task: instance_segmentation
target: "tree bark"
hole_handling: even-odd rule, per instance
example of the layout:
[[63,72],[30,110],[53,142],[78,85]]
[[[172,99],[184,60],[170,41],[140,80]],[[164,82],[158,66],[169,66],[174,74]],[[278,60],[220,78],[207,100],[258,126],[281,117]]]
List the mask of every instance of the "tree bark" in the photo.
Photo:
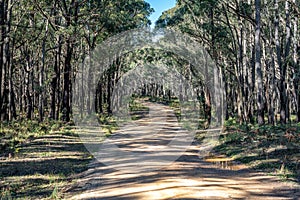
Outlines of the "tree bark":
[[261,14],[260,16],[261,10],[261,1],[259,0],[255,0],[255,4],[256,16],[255,20],[256,20],[255,40],[255,60],[256,78],[257,98],[257,121],[259,125],[263,125],[264,123],[264,94],[263,81],[262,77],[263,77],[262,73],[261,60],[261,40],[260,42],[261,34]]
[[[296,122],[300,122],[300,90],[299,92],[300,86],[299,88],[300,82],[300,70],[299,65],[298,46],[298,17],[295,13],[294,16],[292,20],[293,28],[293,65],[294,73],[296,74],[293,80],[294,86],[294,93],[296,105]],[[294,5],[296,5],[296,0],[293,0]]]
[[45,34],[43,39],[42,48],[42,62],[40,71],[39,82],[39,89],[40,87],[39,94],[39,121],[42,122],[44,117],[44,89],[45,91],[44,82],[45,65],[46,49],[46,43],[48,35],[48,29],[49,21],[50,20],[46,19],[46,27]]
[[68,39],[66,45],[66,55],[64,67],[64,73],[63,77],[64,81],[63,82],[63,93],[62,112],[62,120],[66,122],[69,122],[70,120],[71,107],[70,106],[70,100],[71,76],[71,66],[72,52],[71,41],[72,40]]
[[5,14],[5,10],[4,1],[1,1],[0,4],[0,117],[2,122],[2,116],[1,118],[3,106],[3,96],[4,88],[3,81],[4,63],[4,42],[5,24],[4,20]]

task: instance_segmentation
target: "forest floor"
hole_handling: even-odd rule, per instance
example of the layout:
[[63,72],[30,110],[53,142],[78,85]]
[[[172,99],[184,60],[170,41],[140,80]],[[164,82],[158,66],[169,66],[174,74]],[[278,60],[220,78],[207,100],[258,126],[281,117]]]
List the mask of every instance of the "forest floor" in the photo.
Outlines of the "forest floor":
[[[185,134],[178,127],[176,116],[172,114],[169,107],[161,104],[148,103],[144,105],[148,107],[152,113],[135,121],[135,126],[125,126],[115,133],[109,139],[109,143],[116,146],[111,146],[107,145],[104,151],[111,152],[117,148],[124,153],[117,153],[111,157],[105,156],[105,152],[100,155],[97,155],[101,162],[96,159],[91,162],[88,170],[80,174],[76,183],[68,188],[68,193],[65,197],[72,199],[128,199],[132,200],[137,199],[153,200],[168,199],[243,199],[247,198],[252,199],[297,199],[300,195],[299,184],[296,182],[284,182],[277,177],[269,176],[262,172],[258,172],[227,157],[223,157],[220,155],[209,155],[209,157],[203,159],[199,154],[202,144],[198,142],[193,142],[183,153],[178,159],[170,157],[174,149],[166,149],[165,145],[177,139],[169,136],[172,134],[179,134],[178,140]],[[146,158],[143,161],[136,152],[143,152]],[[165,160],[173,160],[177,160],[168,164]]]
[[[61,199],[64,193],[63,188],[68,186],[72,182],[74,178],[73,176],[86,170],[87,170],[87,165],[92,159],[92,157],[81,142],[79,137],[71,130],[62,128],[60,131],[51,131],[48,133],[36,133],[26,138],[20,137],[16,134],[13,139],[9,133],[5,130],[3,131],[4,135],[1,135],[0,168],[0,200],[21,199]],[[10,146],[6,145],[12,140],[13,140],[14,145],[10,144]]]
[[[0,199],[131,199],[156,199],[244,199],[298,199],[300,195],[299,179],[284,179],[267,174],[262,171],[255,170],[237,161],[230,153],[235,152],[229,139],[217,148],[211,154],[204,158],[199,151],[204,145],[195,140],[182,154],[174,154],[174,149],[164,149],[170,141],[182,140],[186,133],[181,131],[174,113],[167,105],[145,102],[143,111],[134,116],[136,120],[134,125],[125,125],[113,133],[106,141],[117,146],[106,145],[104,154],[91,154],[82,143],[82,138],[71,128],[63,128],[46,134],[30,136],[19,144],[14,145],[13,151],[0,151]],[[115,152],[114,156],[106,156],[105,152],[110,153],[115,151],[117,147],[123,151],[122,155]],[[93,145],[100,145],[104,143],[94,140]],[[1,144],[5,140],[6,135],[2,135]],[[174,132],[179,136],[174,139]],[[228,143],[228,149],[223,145]],[[101,157],[101,163],[97,158]]]

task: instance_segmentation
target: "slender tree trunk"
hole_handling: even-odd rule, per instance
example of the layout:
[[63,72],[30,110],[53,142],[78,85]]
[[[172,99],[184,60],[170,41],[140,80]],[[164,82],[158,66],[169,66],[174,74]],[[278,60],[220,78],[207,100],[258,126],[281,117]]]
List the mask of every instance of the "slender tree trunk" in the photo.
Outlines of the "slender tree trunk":
[[9,0],[5,0],[1,1],[1,13],[2,15],[0,21],[1,19],[1,56],[1,93],[1,105],[0,103],[1,109],[1,121],[8,120],[7,110],[8,98],[7,77],[7,69],[8,69],[7,65],[9,57],[8,46],[9,39],[8,34],[7,26],[8,4]]
[[[92,103],[91,102],[93,98],[91,97],[92,93],[92,87],[91,89],[92,85],[93,79],[94,78],[92,73],[92,69],[93,70],[90,62],[92,61],[89,61],[88,66],[89,64],[88,69],[88,76],[87,74],[88,79],[86,91],[86,96],[87,94],[86,98],[87,100],[86,105],[86,109],[88,114],[91,114],[92,110],[92,106],[91,108]],[[91,50],[89,46],[88,48],[89,56],[91,56]]]
[[[243,39],[244,35],[243,26],[242,20],[240,16],[238,16],[238,30],[236,30],[237,36],[238,48],[236,65],[237,65],[236,70],[238,81],[238,86],[237,84],[238,90],[238,98],[237,96],[238,102],[238,110],[239,122],[242,123],[246,120],[247,116],[245,114],[245,96],[244,92],[245,86],[243,66]],[[240,2],[241,1],[237,1],[236,7],[239,8]]]
[[14,117],[15,119],[15,111],[14,107],[15,105],[14,100],[13,81],[13,66],[11,62],[11,57],[12,55],[10,50],[14,48],[11,46],[11,39],[9,35],[9,34],[11,30],[12,4],[12,0],[7,0],[7,4],[6,9],[7,9],[6,16],[6,24],[5,22],[6,28],[5,33],[6,37],[4,41],[4,52],[3,57],[5,60],[6,69],[8,69],[7,75],[8,85],[8,94],[7,92],[8,98],[8,104],[7,108],[8,112],[8,120],[11,121]]
[[261,44],[260,40],[261,34],[261,15],[260,17],[261,9],[261,1],[259,0],[255,0],[256,19],[255,42],[255,60],[256,78],[257,98],[257,121],[259,125],[263,125],[264,123],[264,94],[263,81],[262,77],[263,77],[262,73],[261,64]]
[[[277,74],[279,80],[278,85],[279,86],[278,89],[280,89],[282,80],[281,73],[282,65],[281,50],[281,46],[279,36],[279,5],[278,0],[274,0],[275,14],[274,24],[275,36],[274,40],[276,48],[276,53],[277,59],[275,59],[275,74]],[[284,122],[285,120],[285,116],[281,116],[281,112],[280,114],[280,120],[282,117]],[[283,101],[283,98],[282,100],[280,96],[280,101]],[[276,112],[275,112],[276,114],[278,113]]]
[[290,9],[290,2],[288,1],[286,1],[286,9],[285,7],[286,13],[286,39],[285,58],[285,62],[284,62],[286,70],[286,79],[285,84],[287,97],[286,95],[286,101],[287,101],[285,109],[286,113],[286,117],[289,122],[291,121],[290,109],[291,107],[291,100],[289,97],[289,96],[291,97],[290,93],[290,89],[292,84],[292,80],[290,80],[291,67],[290,64],[292,60],[290,57],[291,47],[292,41],[292,37],[291,33],[292,33],[291,29],[292,25],[291,26]]
[[285,47],[284,62],[281,66],[280,77],[280,121],[285,124],[287,121],[288,112],[287,85],[286,80],[288,63],[287,63],[289,58],[288,58],[290,50],[291,39],[291,35],[289,15],[289,3],[287,0],[285,5],[286,17],[286,38]]
[[[293,28],[293,64],[294,74],[296,74],[296,76],[293,80],[294,86],[294,94],[296,105],[296,121],[299,122],[300,122],[300,90],[299,92],[300,86],[299,88],[300,82],[300,67],[297,66],[299,66],[298,47],[298,17],[295,13],[292,20]],[[296,0],[293,0],[294,5],[296,5]]]
[[63,84],[64,84],[63,89],[63,93],[62,112],[62,120],[66,122],[69,122],[70,120],[70,112],[71,114],[70,105],[70,93],[71,77],[71,66],[72,52],[71,41],[72,40],[68,39],[66,45],[67,45],[66,50],[66,55],[64,67],[64,71],[63,80],[64,78]]
[[57,88],[58,88],[56,92],[56,106],[55,119],[58,120],[59,120],[59,115],[61,112],[61,107],[62,103],[61,100],[62,94],[61,90],[63,83],[62,85],[61,74],[61,67],[60,63],[62,62],[61,56],[62,58],[62,41],[61,36],[58,36],[58,46],[57,57],[58,61],[57,76]]
[[44,82],[45,65],[46,49],[46,42],[48,35],[48,28],[49,22],[47,18],[46,21],[46,28],[44,37],[42,45],[42,63],[40,71],[39,82],[39,89],[40,87],[39,96],[39,121],[42,122],[44,117],[44,89],[45,91]]
[[[249,101],[249,119],[251,123],[253,123],[255,122],[254,118],[255,114],[254,115],[255,100],[254,102],[255,96],[255,55],[255,47],[254,42],[255,44],[255,39],[254,34],[252,34],[254,31],[254,27],[251,25],[250,24],[248,28],[249,30],[249,36],[248,40],[249,48],[250,52],[249,53],[250,58],[249,59],[249,66],[247,71],[248,71],[249,94],[250,96]],[[253,3],[249,0],[248,3],[250,4]]]
[[[54,60],[53,73],[51,79],[50,98],[50,107],[49,118],[53,120],[58,120],[59,110],[59,105],[57,105],[59,101],[59,86],[58,88],[59,81],[60,71],[59,73],[60,65],[61,43],[61,37],[58,33],[55,39],[55,43],[57,46],[54,52]],[[55,18],[55,24],[60,25],[61,23],[61,19],[58,15],[58,1],[55,1],[53,7],[53,15]]]
[[60,61],[59,57],[60,51],[60,36],[57,36],[57,41],[58,47],[55,52],[54,70],[52,77],[51,84],[51,92],[50,97],[51,95],[50,115],[50,119],[56,119],[57,121],[56,112],[60,112],[56,109],[57,99],[57,92],[58,86],[57,88],[58,82],[59,73]]
[[[274,111],[275,111],[274,107],[275,97],[275,64],[274,53],[274,49],[275,48],[271,47],[269,49],[270,58],[271,57],[269,62],[268,63],[268,68],[269,66],[268,73],[268,86],[269,84],[268,90],[269,88],[268,95],[268,123],[274,125],[275,123],[275,115]],[[273,32],[272,34],[273,29],[272,28],[273,25],[270,21],[269,25],[270,31],[271,29],[270,33],[269,38],[270,36],[270,41],[272,44],[272,38]]]
[[99,100],[98,98],[99,104],[99,112],[102,113],[103,113],[103,88],[102,90],[103,87],[101,82],[99,85]]
[[107,79],[108,79],[107,82],[107,113],[110,114],[112,113],[111,104],[112,87],[112,83],[111,76],[112,76],[109,72]]
[[31,57],[29,51],[27,57],[27,63],[25,69],[25,88],[26,104],[26,108],[27,112],[26,113],[26,117],[27,119],[31,119],[32,117],[33,108],[32,105],[32,100],[30,92],[30,80],[34,78],[30,76],[32,75],[31,74],[30,69],[32,65],[31,64]]
[[[15,96],[13,84],[13,77],[14,65],[10,62],[12,62],[11,57],[11,51],[9,54],[8,67],[9,68],[8,73],[9,92],[8,111],[9,116],[8,120],[11,121],[14,119],[16,119],[15,99]],[[9,49],[11,48],[13,49],[14,47],[14,45],[10,46],[9,44]]]
[[3,108],[3,102],[4,104],[3,98],[4,86],[3,82],[4,68],[4,43],[5,25],[4,27],[5,21],[4,23],[5,11],[4,0],[0,2],[0,117],[1,121],[3,120],[1,116],[2,116]]

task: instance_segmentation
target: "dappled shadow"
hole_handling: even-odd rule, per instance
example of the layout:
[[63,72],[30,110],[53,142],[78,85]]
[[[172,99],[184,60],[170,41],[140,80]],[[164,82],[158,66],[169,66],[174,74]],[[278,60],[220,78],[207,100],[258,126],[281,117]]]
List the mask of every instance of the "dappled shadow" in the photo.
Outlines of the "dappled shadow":
[[83,159],[57,158],[51,158],[47,159],[28,159],[16,161],[6,161],[5,163],[1,163],[1,167],[0,174],[1,177],[16,176],[22,176],[38,174],[62,174],[69,175],[73,173],[78,173],[82,172],[82,168],[85,167],[83,163],[86,163],[87,159]]
[[[58,132],[34,138],[32,138],[23,144],[16,147],[17,151],[13,157],[8,157],[0,160],[0,175],[1,179],[0,184],[0,192],[4,193],[7,192],[14,198],[25,198],[39,199],[47,197],[50,197],[56,187],[61,187],[69,181],[71,181],[73,175],[87,170],[87,164],[92,160],[89,157],[89,153],[76,135],[69,132],[65,133]],[[0,199],[2,198],[0,193]]]
[[[182,155],[178,157],[172,162],[166,163],[167,158],[174,156],[172,151],[162,150],[164,145],[168,144],[176,133],[180,135],[180,130],[173,122],[169,115],[165,115],[169,120],[162,120],[160,111],[167,110],[165,106],[157,104],[148,104],[148,106],[156,106],[157,113],[152,115],[151,126],[143,126],[148,121],[141,119],[137,123],[142,122],[138,128],[128,126],[110,138],[111,142],[128,154],[116,154],[116,157],[112,152],[113,148],[107,145],[108,149],[102,149],[102,156],[106,150],[107,155],[98,158],[91,163],[88,170],[80,174],[76,183],[66,189],[68,193],[66,198],[79,199],[144,199],[148,200],[171,199],[241,199],[249,198],[260,199],[294,199],[300,195],[298,185],[292,185],[289,183],[283,183],[272,177],[259,173],[247,168],[224,169],[212,162],[207,162],[203,159],[200,150],[201,144],[194,141],[189,148],[184,151]],[[144,159],[138,158],[140,157],[129,154],[134,152],[140,152],[144,153]],[[163,128],[151,135],[151,132],[161,125],[165,125]],[[170,120],[172,123],[165,123]]]
[[107,170],[111,167],[100,164],[96,167],[98,162],[93,163],[93,173],[85,173],[77,184],[68,190],[73,194],[77,192],[78,196],[73,196],[74,199],[165,199],[220,199],[229,198],[242,199],[250,197],[256,199],[268,198],[293,199],[300,195],[299,191],[296,186],[280,182],[276,179],[248,169],[234,171],[230,170],[220,169],[213,165],[200,160],[197,162],[189,162],[188,157],[183,156],[171,165],[159,171],[145,173],[136,173],[133,171],[127,171]]
[[[222,142],[213,149],[218,152],[222,152],[227,155],[233,157],[237,157],[237,160],[243,163],[250,165],[257,171],[261,171],[267,173],[275,174],[281,177],[286,180],[300,182],[300,167],[299,163],[300,157],[300,151],[299,144],[291,142],[287,142],[285,136],[281,134],[283,134],[286,130],[279,127],[273,126],[275,127],[266,127],[271,130],[268,132],[261,132],[254,133],[248,130],[248,131],[236,129],[233,128],[227,132],[227,134],[222,135]],[[295,135],[297,132],[295,128]]]

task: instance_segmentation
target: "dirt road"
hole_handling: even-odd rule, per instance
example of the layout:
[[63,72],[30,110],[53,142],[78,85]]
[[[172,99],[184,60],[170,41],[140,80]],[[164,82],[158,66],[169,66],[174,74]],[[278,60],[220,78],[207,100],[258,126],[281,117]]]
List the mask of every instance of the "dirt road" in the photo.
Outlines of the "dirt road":
[[[227,169],[223,169],[211,163],[204,161],[199,153],[199,149],[201,149],[201,144],[194,142],[186,149],[180,148],[187,143],[178,143],[185,137],[191,136],[180,127],[175,116],[170,108],[161,104],[145,103],[150,109],[149,114],[145,117],[136,121],[135,124],[129,124],[125,125],[115,134],[102,144],[101,151],[96,156],[94,162],[90,163],[89,170],[81,174],[77,182],[69,188],[67,198],[76,199],[98,199],[113,200],[122,199],[135,200],[194,199],[296,199],[300,196],[299,185],[281,182],[277,179],[254,171],[243,167],[237,167],[233,170]],[[178,156],[182,150],[182,155]],[[169,143],[173,141],[173,145]]]

